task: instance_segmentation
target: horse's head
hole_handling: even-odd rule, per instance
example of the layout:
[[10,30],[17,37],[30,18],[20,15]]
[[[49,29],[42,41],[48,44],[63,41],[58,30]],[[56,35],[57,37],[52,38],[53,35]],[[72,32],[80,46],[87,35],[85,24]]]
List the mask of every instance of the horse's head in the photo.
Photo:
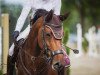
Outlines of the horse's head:
[[66,53],[65,52],[65,48],[63,47],[62,40],[64,32],[63,30],[62,21],[64,21],[68,16],[68,14],[62,15],[56,15],[52,12],[54,11],[52,9],[46,16],[42,17],[42,21],[44,21],[39,23],[41,25],[38,25],[38,42],[39,46],[41,49],[41,50],[46,56],[48,60],[52,65],[52,66],[54,69],[58,69],[66,66],[69,65],[69,62],[66,63],[66,60],[70,61],[69,60],[68,58],[65,58]]

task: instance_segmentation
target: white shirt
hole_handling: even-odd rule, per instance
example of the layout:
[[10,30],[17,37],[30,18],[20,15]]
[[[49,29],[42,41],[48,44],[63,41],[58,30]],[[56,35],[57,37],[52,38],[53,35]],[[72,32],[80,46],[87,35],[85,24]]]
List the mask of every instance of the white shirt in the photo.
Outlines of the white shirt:
[[17,21],[17,22],[16,26],[15,31],[19,31],[20,32],[28,15],[30,11],[31,9],[32,11],[33,16],[35,12],[37,9],[44,9],[48,11],[50,11],[52,8],[54,10],[54,14],[59,15],[60,15],[61,4],[61,0],[27,0],[23,7],[22,11]]

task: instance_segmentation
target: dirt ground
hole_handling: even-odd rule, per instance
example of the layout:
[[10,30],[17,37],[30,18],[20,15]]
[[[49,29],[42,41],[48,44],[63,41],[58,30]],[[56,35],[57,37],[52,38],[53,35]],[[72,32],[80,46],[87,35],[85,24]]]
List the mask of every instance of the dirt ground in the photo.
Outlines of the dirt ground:
[[90,57],[87,55],[83,55],[80,57],[76,57],[73,55],[74,56],[70,56],[71,62],[71,68],[70,66],[71,71],[71,75],[100,75],[100,56],[98,57]]

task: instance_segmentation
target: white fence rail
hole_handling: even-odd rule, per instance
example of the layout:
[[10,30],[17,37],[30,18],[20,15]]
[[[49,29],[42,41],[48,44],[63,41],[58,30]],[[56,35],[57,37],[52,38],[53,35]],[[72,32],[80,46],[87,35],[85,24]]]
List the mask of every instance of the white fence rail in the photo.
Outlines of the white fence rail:
[[99,28],[97,33],[96,30],[96,28],[94,26],[92,27],[87,31],[89,32],[84,35],[86,36],[88,43],[89,41],[89,48],[88,46],[89,52],[88,50],[88,55],[91,56],[97,57],[100,56],[100,30]]
[[2,53],[2,27],[0,27],[0,68],[1,70],[1,65]]

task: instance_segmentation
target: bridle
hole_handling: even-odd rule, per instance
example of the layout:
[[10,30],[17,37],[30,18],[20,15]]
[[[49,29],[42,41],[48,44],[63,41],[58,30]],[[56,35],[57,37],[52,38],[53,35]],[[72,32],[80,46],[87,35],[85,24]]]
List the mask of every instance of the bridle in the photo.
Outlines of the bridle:
[[[45,38],[45,29],[46,25],[53,25],[55,24],[46,23],[45,20],[42,28],[42,34],[43,46],[43,50],[45,54],[46,52],[46,56],[49,62],[52,62],[54,56],[58,55],[59,54],[64,54],[63,50],[59,50],[61,49],[53,51],[49,49],[46,43]],[[52,57],[50,57],[48,59],[48,55]]]
[[[49,49],[45,40],[45,29],[46,25],[54,25],[55,24],[47,23],[46,24],[45,20],[42,28],[42,34],[43,46],[43,50],[46,54],[47,59],[50,64],[53,60],[54,56],[58,55],[59,54],[63,54],[64,56],[64,51],[59,49],[60,50],[57,50],[53,51]],[[61,71],[57,69],[58,75],[62,74],[59,72]],[[48,57],[48,56],[49,53],[49,56],[52,56],[50,57]],[[50,26],[48,27],[52,28]]]

